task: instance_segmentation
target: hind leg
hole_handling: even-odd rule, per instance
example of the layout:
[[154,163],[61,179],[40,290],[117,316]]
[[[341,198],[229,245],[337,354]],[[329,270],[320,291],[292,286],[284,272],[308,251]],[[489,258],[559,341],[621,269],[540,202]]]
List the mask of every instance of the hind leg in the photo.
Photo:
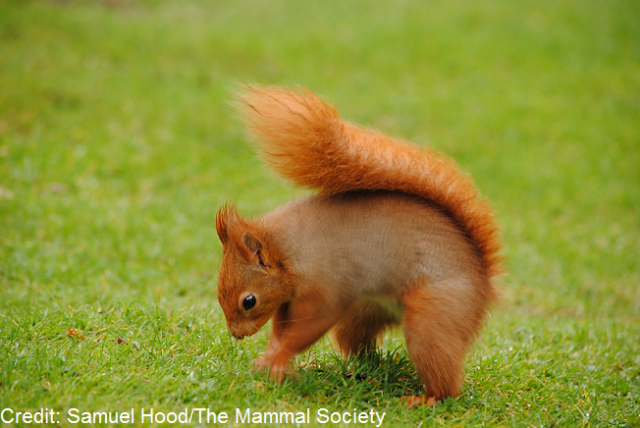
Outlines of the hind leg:
[[420,376],[425,384],[425,397],[404,397],[408,405],[412,406],[422,403],[429,405],[444,398],[457,395],[462,384],[465,351],[474,335],[477,326],[469,302],[452,296],[450,292],[446,294],[442,289],[427,288],[423,282],[410,288],[403,297],[404,312],[402,324],[406,339],[408,352]]
[[383,332],[386,327],[396,322],[395,318],[377,303],[363,301],[354,304],[340,321],[334,329],[333,335],[341,349],[345,358],[347,358],[351,355],[356,355],[361,356],[368,352],[375,350],[378,338]]

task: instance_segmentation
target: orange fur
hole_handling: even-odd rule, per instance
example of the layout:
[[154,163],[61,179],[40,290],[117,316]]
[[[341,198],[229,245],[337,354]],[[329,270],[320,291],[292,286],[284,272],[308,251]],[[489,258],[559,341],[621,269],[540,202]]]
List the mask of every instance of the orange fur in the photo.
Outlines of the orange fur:
[[451,161],[375,132],[342,121],[336,110],[309,91],[299,93],[277,88],[251,88],[242,96],[242,110],[263,151],[264,158],[280,174],[297,184],[319,190],[320,195],[286,205],[253,220],[243,219],[230,207],[221,208],[215,223],[224,250],[218,283],[218,296],[232,334],[238,338],[253,334],[273,316],[273,327],[266,353],[255,361],[258,368],[267,368],[280,380],[291,357],[310,346],[331,329],[345,356],[373,350],[378,336],[389,325],[401,323],[407,339],[408,352],[426,386],[424,399],[407,399],[407,404],[430,403],[458,393],[462,381],[464,354],[480,329],[490,304],[497,298],[492,279],[501,271],[497,230],[492,214],[468,177],[462,175]]
[[391,190],[412,194],[433,202],[453,217],[478,247],[488,274],[492,276],[502,272],[498,251],[500,247],[494,216],[487,203],[481,200],[472,180],[461,174],[451,159],[438,155],[428,148],[423,151],[405,143],[394,140],[379,132],[364,129],[343,121],[334,107],[325,103],[308,89],[301,94],[278,88],[264,89],[249,87],[249,91],[241,98],[245,105],[242,111],[263,150],[263,156],[279,174],[299,185],[319,190],[326,195],[355,190]]

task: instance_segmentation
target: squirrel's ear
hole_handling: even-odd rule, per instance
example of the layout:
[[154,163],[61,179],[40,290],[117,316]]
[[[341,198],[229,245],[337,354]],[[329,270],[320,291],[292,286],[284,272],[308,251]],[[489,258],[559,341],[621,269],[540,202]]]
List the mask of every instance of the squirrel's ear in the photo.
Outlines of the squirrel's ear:
[[243,234],[242,238],[242,242],[250,252],[254,255],[263,247],[262,243],[256,235],[250,231],[248,231]]
[[235,209],[230,206],[225,204],[218,212],[216,218],[216,230],[220,240],[224,247],[226,245],[229,239],[228,228],[228,220],[229,214]]
[[251,255],[245,259],[249,262],[255,262],[255,258],[257,257],[257,261],[259,265],[263,268],[270,268],[271,266],[269,262],[270,258],[269,253],[265,251],[260,251],[264,249],[264,245],[262,241],[251,231],[246,231],[242,236],[241,240],[244,246],[244,250]]

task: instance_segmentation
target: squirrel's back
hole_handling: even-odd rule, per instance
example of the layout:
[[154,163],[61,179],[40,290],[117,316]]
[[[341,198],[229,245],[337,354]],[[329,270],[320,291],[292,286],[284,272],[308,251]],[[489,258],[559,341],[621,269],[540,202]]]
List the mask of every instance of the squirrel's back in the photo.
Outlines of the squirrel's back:
[[257,137],[265,159],[280,175],[299,185],[315,189],[327,195],[357,190],[381,190],[396,191],[417,196],[430,202],[453,220],[476,248],[483,267],[489,278],[503,271],[498,253],[500,247],[495,219],[487,203],[480,196],[471,179],[461,173],[452,161],[428,149],[421,150],[404,142],[396,141],[379,132],[364,129],[343,121],[334,107],[324,102],[310,91],[304,90],[300,93],[278,88],[250,88],[241,98],[244,106],[242,110],[251,130]]
[[300,276],[298,290],[321,283],[326,295],[344,295],[346,299],[377,295],[400,301],[405,288],[428,277],[428,288],[437,283],[440,288],[451,282],[455,282],[459,298],[471,296],[479,302],[492,297],[487,291],[487,279],[473,246],[451,219],[431,204],[413,195],[386,191],[351,191],[333,195],[317,195],[288,203],[255,220],[261,229],[269,231],[275,244],[286,257],[288,266]]

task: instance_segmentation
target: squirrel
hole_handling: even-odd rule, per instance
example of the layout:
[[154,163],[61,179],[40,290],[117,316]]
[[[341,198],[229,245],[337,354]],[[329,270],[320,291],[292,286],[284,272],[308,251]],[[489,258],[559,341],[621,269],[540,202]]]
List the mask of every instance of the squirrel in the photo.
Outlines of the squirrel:
[[465,353],[478,334],[493,303],[499,300],[494,278],[502,272],[498,229],[490,206],[479,194],[472,180],[460,172],[452,161],[428,149],[422,150],[407,143],[342,120],[336,108],[306,89],[295,91],[277,87],[249,87],[239,98],[240,109],[262,152],[263,158],[277,173],[297,185],[318,190],[318,194],[279,207],[272,212],[253,219],[242,218],[233,206],[223,205],[216,217],[216,229],[224,251],[219,272],[217,295],[231,333],[237,340],[254,334],[272,317],[272,329],[264,356],[253,360],[258,370],[270,370],[271,376],[282,382],[289,361],[330,331],[345,356],[360,356],[374,349],[381,334],[389,325],[400,324],[405,335],[407,351],[425,387],[425,396],[403,396],[407,406],[429,405],[448,397],[455,397],[461,388]]

